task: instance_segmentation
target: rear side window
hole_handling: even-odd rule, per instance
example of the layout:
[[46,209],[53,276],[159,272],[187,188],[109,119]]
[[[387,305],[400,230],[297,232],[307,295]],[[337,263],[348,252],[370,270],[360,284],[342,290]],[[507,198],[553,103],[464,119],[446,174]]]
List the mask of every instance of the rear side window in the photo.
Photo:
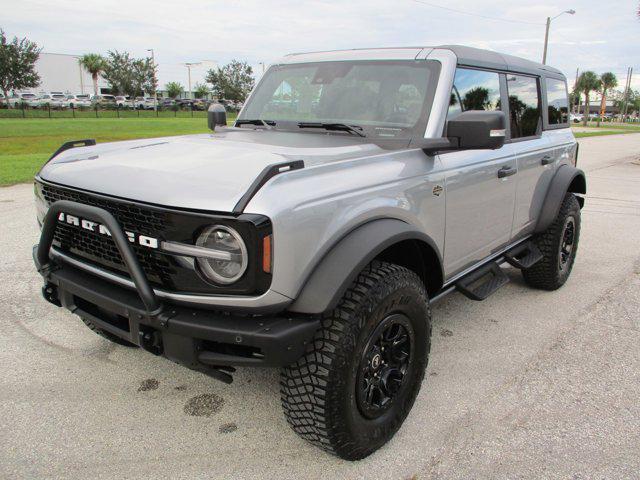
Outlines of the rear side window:
[[507,74],[507,86],[509,102],[511,134],[511,138],[519,138],[540,135],[542,127],[541,108],[539,91],[537,78],[532,77]]
[[562,80],[547,78],[546,81],[547,99],[548,111],[548,121],[549,125],[560,125],[568,123],[568,102],[566,84],[564,80]]
[[470,69],[458,68],[455,75],[453,88],[451,94],[447,118],[450,120],[466,110],[500,110],[500,85],[498,73]]

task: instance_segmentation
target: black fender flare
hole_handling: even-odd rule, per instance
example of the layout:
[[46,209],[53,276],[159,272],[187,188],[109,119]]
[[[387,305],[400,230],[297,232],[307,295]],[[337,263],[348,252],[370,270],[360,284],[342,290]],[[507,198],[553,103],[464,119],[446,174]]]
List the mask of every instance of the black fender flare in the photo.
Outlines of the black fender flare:
[[[583,171],[573,166],[564,164],[559,167],[550,183],[544,202],[541,209],[534,233],[544,232],[549,227],[557,216],[566,193],[570,191],[574,193],[586,194],[586,178]],[[578,197],[581,209],[584,204],[584,198]]]
[[335,308],[347,289],[366,265],[387,248],[403,240],[419,240],[425,242],[437,253],[440,267],[442,270],[442,259],[434,241],[427,235],[409,224],[397,219],[381,219],[368,222],[356,228],[346,235],[334,245],[315,267],[307,279],[296,299],[287,310],[292,312],[312,314],[319,314]]

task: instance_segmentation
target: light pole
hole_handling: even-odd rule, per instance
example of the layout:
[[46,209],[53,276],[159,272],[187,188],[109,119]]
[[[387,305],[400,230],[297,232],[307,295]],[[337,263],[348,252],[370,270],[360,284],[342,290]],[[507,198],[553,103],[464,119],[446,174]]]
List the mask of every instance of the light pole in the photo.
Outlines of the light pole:
[[158,111],[157,110],[157,98],[156,77],[156,67],[154,54],[154,50],[152,49],[147,49],[148,52],[151,52],[152,67],[153,75],[153,86],[154,106],[154,110]]
[[548,46],[548,42],[550,26],[551,21],[566,13],[572,15],[576,13],[574,9],[569,9],[571,10],[564,11],[557,15],[553,17],[547,17],[546,24],[545,38],[544,45],[543,57],[542,64],[546,64]]
[[192,98],[191,85],[191,67],[201,65],[202,62],[192,62],[190,63],[185,63],[186,68],[187,66],[188,72],[188,98]]

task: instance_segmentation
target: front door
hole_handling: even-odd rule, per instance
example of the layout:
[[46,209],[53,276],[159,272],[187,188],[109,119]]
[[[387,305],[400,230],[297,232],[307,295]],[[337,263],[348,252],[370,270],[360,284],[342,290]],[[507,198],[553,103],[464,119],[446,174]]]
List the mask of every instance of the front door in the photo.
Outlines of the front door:
[[507,144],[497,150],[470,150],[443,154],[440,159],[445,170],[446,208],[445,246],[444,253],[445,275],[450,277],[488,256],[503,246],[509,241],[511,234],[514,208],[517,165],[512,145]]
[[[457,151],[441,154],[440,159],[445,174],[446,216],[444,258],[445,276],[449,278],[501,248],[510,240],[513,222],[517,167],[513,145],[505,144],[502,148],[495,150],[475,150]],[[506,100],[499,73],[467,68],[457,68],[447,118],[451,119],[467,110],[502,110]]]

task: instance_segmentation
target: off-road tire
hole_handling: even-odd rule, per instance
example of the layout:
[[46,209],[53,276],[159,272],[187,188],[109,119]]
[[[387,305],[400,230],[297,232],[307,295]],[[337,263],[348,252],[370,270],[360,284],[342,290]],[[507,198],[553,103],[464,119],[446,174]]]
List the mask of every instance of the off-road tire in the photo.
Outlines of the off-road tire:
[[111,333],[98,327],[89,320],[81,318],[84,324],[94,332],[104,338],[110,341],[119,345],[128,347],[133,348],[137,348],[138,346]]
[[[427,364],[430,347],[431,317],[428,298],[421,280],[414,272],[394,264],[374,261],[362,271],[347,291],[336,308],[323,316],[320,328],[304,354],[296,363],[281,370],[281,401],[287,421],[295,432],[310,443],[344,459],[355,460],[364,458],[385,444],[400,427],[410,410],[419,391]],[[402,384],[388,410],[373,420],[364,416],[356,399],[356,381],[366,347],[370,344],[377,326],[397,312],[409,318],[414,342],[408,368]]]
[[[552,291],[561,287],[567,280],[573,267],[577,251],[580,232],[581,211],[578,201],[572,193],[567,193],[564,198],[561,207],[557,216],[547,230],[535,236],[533,240],[543,255],[543,259],[539,261],[530,268],[521,270],[526,283],[535,288]],[[563,239],[565,222],[572,216],[575,223],[574,232],[573,247],[569,258],[563,269],[560,268],[559,253]]]

